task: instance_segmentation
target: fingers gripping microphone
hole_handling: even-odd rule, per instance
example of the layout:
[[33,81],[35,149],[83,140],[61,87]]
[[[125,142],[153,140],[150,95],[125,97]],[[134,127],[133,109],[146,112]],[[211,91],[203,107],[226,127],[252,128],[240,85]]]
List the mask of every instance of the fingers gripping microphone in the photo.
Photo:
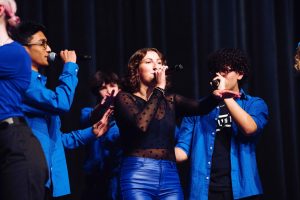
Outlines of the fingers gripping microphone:
[[115,90],[112,90],[111,94],[107,97],[105,101],[102,105],[105,110],[105,111],[109,108],[114,104],[114,96]]
[[[57,59],[61,60],[61,57],[59,56],[54,52],[50,52],[48,56],[48,60],[53,62],[54,61]],[[78,60],[91,60],[92,57],[89,55],[76,55]]]
[[173,66],[168,68],[166,71],[166,74],[169,75],[175,72],[178,72],[183,70],[183,65],[181,64],[177,64]]

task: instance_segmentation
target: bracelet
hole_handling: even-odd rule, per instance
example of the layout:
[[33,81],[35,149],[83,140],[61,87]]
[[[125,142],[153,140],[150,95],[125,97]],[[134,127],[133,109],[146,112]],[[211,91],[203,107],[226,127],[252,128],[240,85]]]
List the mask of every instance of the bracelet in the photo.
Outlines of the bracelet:
[[165,94],[165,89],[163,89],[159,87],[155,87],[155,89],[156,89],[163,93],[164,96]]

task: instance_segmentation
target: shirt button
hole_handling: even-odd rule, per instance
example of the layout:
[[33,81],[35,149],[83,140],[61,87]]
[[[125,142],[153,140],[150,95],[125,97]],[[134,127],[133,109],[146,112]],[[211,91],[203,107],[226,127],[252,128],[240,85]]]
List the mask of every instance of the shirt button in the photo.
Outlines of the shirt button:
[[207,180],[210,178],[207,176],[206,179]]
[[212,132],[212,135],[215,135],[215,132]]
[[213,148],[211,145],[210,147],[209,147],[211,151]]
[[212,163],[209,161],[208,164],[209,165]]

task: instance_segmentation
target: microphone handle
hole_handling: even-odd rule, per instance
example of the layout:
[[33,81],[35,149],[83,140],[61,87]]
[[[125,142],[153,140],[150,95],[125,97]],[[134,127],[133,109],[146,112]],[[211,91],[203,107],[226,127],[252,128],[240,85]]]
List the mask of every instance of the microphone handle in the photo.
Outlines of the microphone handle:
[[[56,59],[61,60],[61,57],[57,54],[54,52],[50,52],[48,56],[48,60],[51,61],[55,61]],[[85,55],[77,54],[76,57],[77,55],[77,60],[91,60],[92,58],[93,57],[89,55]]]
[[77,55],[77,58],[80,60],[88,60],[92,59],[92,56],[90,55],[79,55],[81,54]]
[[182,70],[183,70],[183,65],[181,64],[176,64],[176,65],[171,67],[166,70],[166,74],[169,75],[173,73],[174,72],[178,72]]

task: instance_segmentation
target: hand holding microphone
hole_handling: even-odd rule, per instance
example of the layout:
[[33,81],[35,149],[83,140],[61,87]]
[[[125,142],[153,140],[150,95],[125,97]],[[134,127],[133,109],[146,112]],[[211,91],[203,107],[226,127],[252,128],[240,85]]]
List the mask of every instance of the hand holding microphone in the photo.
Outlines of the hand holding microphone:
[[213,78],[213,79],[210,83],[214,91],[213,90],[213,94],[216,98],[220,99],[235,98],[240,98],[241,93],[233,91],[225,88],[226,80],[220,73],[216,73],[217,76]]
[[210,84],[213,89],[217,89],[220,83],[220,80],[218,79],[213,79],[210,83]]
[[224,77],[223,76],[222,77],[220,73],[216,73],[216,78],[215,76],[211,82],[210,80],[210,84],[213,90],[219,89],[220,90],[224,90],[225,88],[225,81],[226,81]]
[[162,65],[160,66],[155,69],[154,70],[154,74],[156,82],[156,87],[158,87],[162,89],[165,89],[166,83],[166,71],[168,68],[168,66]]
[[71,50],[73,51],[66,50],[62,50],[64,51],[60,51],[60,56],[64,63],[71,62],[76,63],[77,59],[75,51]]
[[112,90],[111,94],[108,96],[104,97],[102,101],[98,104],[96,106],[92,112],[91,111],[90,119],[92,123],[96,123],[104,114],[108,110],[113,110],[114,99],[115,95],[115,90]]
[[107,110],[107,109],[112,107],[114,103],[114,99],[116,95],[115,94],[115,90],[112,90],[110,95],[105,97],[101,103],[101,107],[105,110]]

